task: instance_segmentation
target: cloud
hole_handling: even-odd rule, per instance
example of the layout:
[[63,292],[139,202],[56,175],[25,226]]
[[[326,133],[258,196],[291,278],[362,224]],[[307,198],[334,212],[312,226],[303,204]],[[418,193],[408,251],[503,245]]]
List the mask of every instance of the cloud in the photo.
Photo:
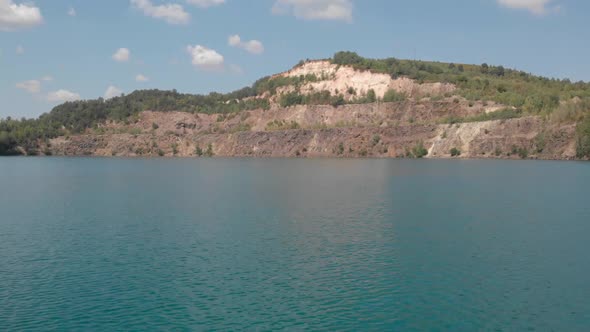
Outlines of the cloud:
[[32,94],[36,94],[40,93],[43,81],[44,82],[48,82],[53,80],[53,77],[47,75],[39,79],[36,79],[20,82],[15,85],[18,88],[26,91]]
[[190,20],[190,14],[184,10],[183,6],[176,4],[171,4],[155,5],[149,0],[131,0],[131,4],[142,11],[144,15],[163,20],[170,24],[187,24]]
[[67,13],[68,15],[73,17],[77,16],[76,10],[72,7],[70,7]]
[[114,86],[110,85],[106,90],[104,95],[104,99],[109,99],[120,96],[123,92],[118,88]]
[[51,102],[60,102],[73,101],[80,100],[81,98],[79,94],[77,93],[62,89],[52,92],[50,92],[47,96],[47,100]]
[[236,64],[230,64],[229,67],[230,71],[235,74],[240,75],[244,73],[243,69],[238,65]]
[[135,79],[138,82],[145,82],[149,81],[149,78],[141,74],[138,74]]
[[29,4],[16,4],[11,0],[0,0],[0,31],[12,31],[32,27],[41,24],[43,21],[43,17],[39,8]]
[[32,94],[35,94],[40,92],[41,88],[41,82],[38,80],[27,80],[29,81],[20,82],[16,84],[16,88],[22,89]]
[[352,22],[352,15],[353,5],[351,0],[276,0],[272,8],[272,13],[278,15],[293,14],[297,19],[314,20],[340,20],[348,22]]
[[200,45],[193,46],[189,45],[187,48],[187,52],[190,54],[192,63],[194,66],[202,69],[219,69],[223,67],[224,61],[224,57],[220,54],[213,50]]
[[233,35],[228,38],[228,44],[233,47],[236,47],[241,48],[252,54],[260,54],[264,52],[264,47],[263,45],[259,40],[242,41],[239,35]]
[[225,0],[187,0],[187,3],[203,8],[220,5],[225,3]]
[[118,62],[126,62],[128,61],[130,57],[130,53],[129,49],[125,48],[120,48],[112,55],[112,59]]
[[21,55],[25,53],[25,50],[22,45],[19,45],[17,46],[15,51],[17,55]]
[[536,15],[544,15],[551,11],[558,11],[560,7],[556,6],[549,9],[549,4],[554,0],[496,0],[500,5],[508,8],[515,9],[526,10]]

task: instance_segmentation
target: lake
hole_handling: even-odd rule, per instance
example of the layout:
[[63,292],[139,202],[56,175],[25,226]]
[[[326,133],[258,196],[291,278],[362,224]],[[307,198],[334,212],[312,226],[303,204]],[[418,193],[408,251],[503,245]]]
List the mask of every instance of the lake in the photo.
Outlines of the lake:
[[590,329],[590,163],[570,162],[480,160],[180,159],[17,158],[2,158],[0,168],[0,330],[107,330],[342,330],[464,331],[487,330],[586,331]]

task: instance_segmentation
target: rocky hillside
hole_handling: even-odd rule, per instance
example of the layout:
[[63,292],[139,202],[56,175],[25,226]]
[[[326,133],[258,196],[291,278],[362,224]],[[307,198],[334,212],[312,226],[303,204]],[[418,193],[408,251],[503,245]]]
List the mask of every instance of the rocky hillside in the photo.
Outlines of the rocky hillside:
[[[87,102],[58,108],[47,116],[60,116],[61,134],[36,141],[35,152],[48,155],[145,156],[177,156],[332,157],[503,158],[584,159],[589,156],[580,152],[586,143],[581,124],[589,110],[584,93],[590,90],[586,83],[538,83],[558,91],[555,104],[549,108],[553,97],[543,95],[549,88],[539,88],[539,93],[531,84],[537,84],[519,72],[496,67],[431,63],[417,64],[415,74],[408,64],[394,59],[361,61],[345,52],[335,59],[303,62],[289,71],[259,80],[252,86],[227,95],[192,96],[173,93],[137,93],[107,101]],[[72,107],[85,114],[83,120],[92,115],[94,120],[81,127],[80,120],[73,120]],[[21,153],[27,153],[27,149],[19,147]],[[513,83],[521,78],[524,83]],[[533,91],[536,99],[528,95]]]

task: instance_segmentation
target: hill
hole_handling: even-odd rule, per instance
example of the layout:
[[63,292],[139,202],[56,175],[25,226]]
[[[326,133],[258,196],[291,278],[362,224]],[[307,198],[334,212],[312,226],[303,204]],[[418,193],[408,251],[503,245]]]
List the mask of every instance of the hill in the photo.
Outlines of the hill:
[[251,86],[226,94],[214,93],[203,95],[182,94],[175,91],[145,90],[106,100],[101,99],[71,102],[60,105],[37,119],[0,119],[0,155],[34,154],[155,156],[164,155],[194,156],[198,155],[310,156],[455,157],[505,157],[559,159],[590,158],[590,83],[545,78],[500,66],[458,64],[394,59],[367,59],[350,52],[339,52],[330,59],[301,62],[289,71],[260,79]]

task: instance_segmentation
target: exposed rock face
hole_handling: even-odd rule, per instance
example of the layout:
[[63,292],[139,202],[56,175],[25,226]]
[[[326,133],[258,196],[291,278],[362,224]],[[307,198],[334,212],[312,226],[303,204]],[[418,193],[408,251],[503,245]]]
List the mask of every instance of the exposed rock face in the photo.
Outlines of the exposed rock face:
[[[373,89],[378,98],[382,98],[389,89],[393,89],[410,97],[418,97],[430,95],[440,95],[453,92],[456,88],[454,85],[445,83],[430,83],[420,84],[411,79],[403,77],[392,79],[390,75],[372,73],[368,71],[357,71],[350,67],[335,65],[328,61],[310,61],[287,72],[274,76],[289,76],[294,77],[298,76],[312,74],[324,79],[317,82],[311,82],[304,85],[299,90],[305,94],[320,91],[330,91],[332,95],[336,95],[340,93],[344,94],[347,100],[353,97],[345,92],[350,88],[354,89],[358,95],[365,95],[369,89]],[[291,91],[293,87],[286,87],[279,90],[279,92]]]
[[[347,105],[336,108],[329,106],[297,106],[284,109],[256,110],[228,116],[171,112],[142,112],[137,122],[126,126],[119,124],[109,124],[102,128],[103,133],[89,132],[83,135],[54,139],[51,143],[52,153],[58,155],[137,156],[197,156],[197,146],[204,152],[210,144],[215,156],[290,157],[405,157],[420,143],[429,151],[428,158],[450,158],[450,150],[455,148],[461,151],[461,158],[513,158],[572,159],[575,155],[575,127],[571,125],[556,126],[536,117],[456,124],[440,124],[441,120],[451,116],[462,117],[485,112],[484,105],[469,105],[449,100],[437,102],[411,102]],[[285,128],[268,129],[268,124],[274,121],[284,122]]]

